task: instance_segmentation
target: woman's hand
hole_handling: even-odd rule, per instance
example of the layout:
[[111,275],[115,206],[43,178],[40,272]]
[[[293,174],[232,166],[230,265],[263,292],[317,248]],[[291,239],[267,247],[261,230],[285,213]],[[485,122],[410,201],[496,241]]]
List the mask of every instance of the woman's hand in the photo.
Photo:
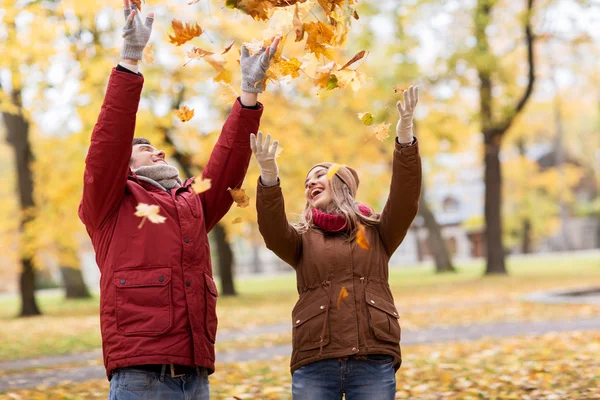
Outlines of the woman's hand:
[[397,124],[396,131],[399,143],[404,144],[410,144],[413,140],[412,124],[414,111],[418,101],[418,87],[411,85],[407,90],[403,92],[404,106],[401,101],[397,101],[397,107],[400,118]]
[[124,62],[131,64],[136,64],[142,59],[144,49],[149,40],[154,20],[154,14],[150,12],[143,22],[139,11],[134,4],[130,3],[130,0],[124,0],[124,14],[126,22],[123,32],[124,44],[121,53],[121,57]]
[[264,186],[272,186],[277,183],[278,175],[278,167],[275,159],[278,146],[278,141],[273,141],[272,145],[270,144],[271,140],[271,135],[267,134],[265,139],[263,142],[263,135],[261,131],[258,132],[258,137],[253,134],[250,135],[250,145],[253,153],[258,163],[261,173],[261,181]]

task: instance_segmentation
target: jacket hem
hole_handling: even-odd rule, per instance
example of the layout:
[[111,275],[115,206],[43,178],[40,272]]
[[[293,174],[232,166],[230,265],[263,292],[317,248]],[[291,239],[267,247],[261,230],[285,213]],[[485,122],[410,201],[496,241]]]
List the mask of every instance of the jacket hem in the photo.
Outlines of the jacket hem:
[[395,363],[394,367],[396,371],[401,367],[402,361],[401,355],[396,352],[390,350],[386,348],[369,348],[368,352],[363,352],[355,353],[344,351],[339,352],[325,353],[321,356],[314,356],[303,359],[300,361],[291,364],[290,368],[290,372],[293,376],[294,371],[299,368],[308,364],[318,361],[334,358],[348,357],[353,356],[365,356],[369,354],[384,354],[389,355],[394,357]]
[[155,354],[157,355],[148,355],[111,360],[106,366],[106,371],[107,379],[110,381],[113,371],[118,368],[133,367],[137,365],[152,364],[178,364],[188,366],[196,366],[209,369],[209,374],[214,373],[214,361],[207,358],[195,358],[199,361],[195,363],[193,358],[170,355]]

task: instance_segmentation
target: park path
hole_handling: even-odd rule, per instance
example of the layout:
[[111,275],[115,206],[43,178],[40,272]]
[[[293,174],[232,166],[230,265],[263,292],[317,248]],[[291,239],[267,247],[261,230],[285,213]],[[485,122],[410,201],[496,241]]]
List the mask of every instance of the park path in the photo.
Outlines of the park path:
[[[477,340],[484,338],[498,338],[528,335],[537,335],[553,332],[584,331],[600,331],[600,317],[581,319],[507,322],[450,326],[402,332],[402,346],[410,345]],[[42,386],[54,386],[66,381],[75,382],[106,378],[103,366],[95,364],[70,368],[11,373],[0,377],[0,393],[10,390]],[[91,352],[26,360],[19,360],[0,363],[0,372],[16,371],[36,367],[59,367],[63,364],[78,363],[98,360],[102,355],[100,350]],[[291,344],[278,346],[222,352],[217,353],[217,362],[225,363],[264,360],[291,355]],[[251,341],[252,337],[268,333],[281,333],[290,332],[289,324],[281,324],[267,325],[240,332],[226,332],[219,335],[218,340],[223,341],[244,338]]]

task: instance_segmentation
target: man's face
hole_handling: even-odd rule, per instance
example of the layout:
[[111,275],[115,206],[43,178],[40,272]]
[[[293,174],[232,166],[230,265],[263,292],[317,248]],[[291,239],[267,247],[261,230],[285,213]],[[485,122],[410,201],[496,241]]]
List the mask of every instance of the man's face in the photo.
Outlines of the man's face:
[[130,162],[130,166],[132,170],[134,170],[143,166],[150,166],[160,164],[168,164],[165,160],[165,154],[163,150],[158,150],[151,145],[147,144],[137,144],[133,145],[131,158]]

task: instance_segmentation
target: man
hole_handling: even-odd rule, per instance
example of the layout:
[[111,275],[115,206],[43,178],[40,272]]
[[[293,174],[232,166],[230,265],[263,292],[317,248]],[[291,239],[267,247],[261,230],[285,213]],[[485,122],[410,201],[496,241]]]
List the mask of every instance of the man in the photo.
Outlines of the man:
[[[101,290],[100,313],[104,361],[110,384],[109,399],[209,399],[208,375],[214,371],[215,354],[214,347],[217,325],[216,307],[217,291],[213,278],[207,234],[231,207],[232,199],[227,189],[241,187],[251,154],[249,143],[250,133],[257,132],[263,108],[257,100],[270,60],[278,45],[278,38],[270,47],[252,56],[243,47],[241,61],[243,94],[234,104],[203,173],[203,178],[212,180],[212,189],[198,195],[191,189],[193,178],[182,181],[177,169],[167,163],[164,152],[157,150],[146,139],[133,139],[138,105],[144,80],[137,67],[152,31],[153,13],[143,21],[138,10],[128,0],[124,0],[126,22],[120,63],[111,73],[102,109],[93,132],[85,169],[83,197],[78,212],[92,240],[101,274]],[[134,215],[138,203],[157,205],[165,221],[160,224],[146,223],[140,226],[141,218]]]

